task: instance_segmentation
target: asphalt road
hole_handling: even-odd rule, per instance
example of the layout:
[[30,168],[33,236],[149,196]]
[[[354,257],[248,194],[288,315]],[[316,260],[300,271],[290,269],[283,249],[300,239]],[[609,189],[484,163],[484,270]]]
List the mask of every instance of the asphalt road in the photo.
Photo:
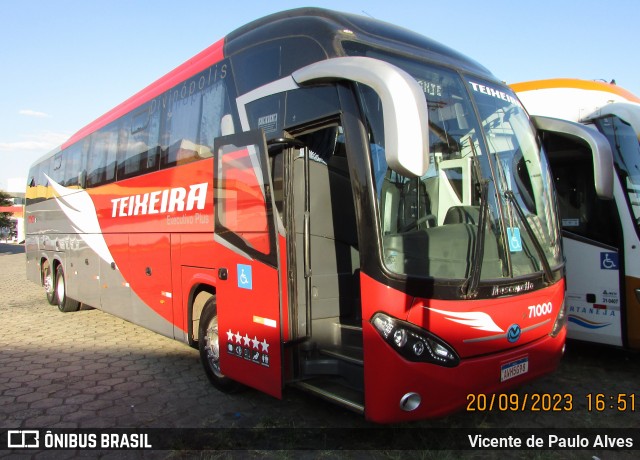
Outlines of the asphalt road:
[[[330,437],[336,428],[347,433],[386,433],[357,415],[294,389],[285,389],[282,401],[249,389],[233,394],[221,393],[211,386],[202,371],[197,350],[144,329],[98,310],[86,309],[73,313],[62,313],[48,304],[42,288],[26,280],[24,254],[21,246],[0,244],[0,432],[32,428],[51,429],[104,429],[127,428],[150,429],[165,428],[167,432],[190,433],[181,429],[220,430],[237,427],[249,435],[255,429],[273,429],[303,435],[318,429]],[[562,410],[499,410],[498,404],[491,410],[464,411],[442,419],[389,427],[389,433],[420,433],[445,428],[453,433],[494,428],[507,434],[521,429],[554,430],[573,428],[587,432],[591,429],[640,435],[640,355],[615,349],[569,342],[559,371],[517,390],[520,400],[526,395],[565,395],[559,406]],[[250,445],[248,452],[239,453],[237,445],[227,452],[192,453],[179,446],[174,451],[41,451],[37,453],[21,451],[0,451],[0,457],[23,458],[63,458],[99,456],[103,458],[206,458],[249,457],[324,458],[401,458],[404,454],[384,449],[385,441],[378,437],[371,441],[377,450],[345,450],[335,451],[323,445],[319,450],[302,450],[292,453],[265,451]],[[597,449],[590,450],[550,451],[510,451],[508,457],[531,458],[638,458],[640,451]],[[597,393],[635,395],[635,408],[629,404],[623,411],[607,408],[589,411],[588,403]],[[419,453],[421,458],[503,458],[507,452],[481,450],[456,453],[439,451]],[[299,448],[299,443],[292,441],[291,448]],[[570,411],[566,399],[571,398]]]

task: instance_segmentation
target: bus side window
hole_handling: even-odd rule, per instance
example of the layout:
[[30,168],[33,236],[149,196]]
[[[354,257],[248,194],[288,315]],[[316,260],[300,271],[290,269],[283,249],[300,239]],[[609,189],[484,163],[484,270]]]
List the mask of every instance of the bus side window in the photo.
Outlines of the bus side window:
[[[53,156],[52,160],[49,165],[49,168],[43,172],[49,176],[53,180],[60,184],[64,184],[64,152],[58,152]],[[50,187],[51,185],[43,174],[43,179],[46,183],[44,184]]]
[[79,177],[83,170],[83,163],[82,141],[69,147],[63,151],[64,173],[62,182],[60,182],[63,186],[77,188],[79,185]]
[[172,101],[163,114],[163,127],[162,140],[161,167],[164,168],[188,163],[212,156],[213,139],[220,135],[220,121],[227,108],[224,80],[221,80],[215,84],[183,99],[178,98],[168,99]]
[[174,98],[164,113],[164,122],[163,145],[161,163],[163,168],[165,167],[188,163],[197,159],[197,153],[200,147],[197,143],[202,105],[202,94],[199,92],[184,99]]
[[111,182],[115,179],[116,160],[118,145],[118,122],[115,122],[93,134],[90,149],[88,153],[86,187],[93,187]]
[[35,201],[45,197],[43,193],[40,193],[40,189],[41,189],[39,181],[40,172],[42,167],[47,164],[45,160],[45,162],[37,164],[30,169],[27,184],[27,191],[25,196],[27,205],[38,201]]
[[123,150],[119,153],[118,164],[118,180],[131,177],[153,171],[158,169],[160,112],[157,108],[151,113],[151,104],[147,103],[138,110],[132,113],[130,119],[129,129],[127,135],[127,142],[122,144]]

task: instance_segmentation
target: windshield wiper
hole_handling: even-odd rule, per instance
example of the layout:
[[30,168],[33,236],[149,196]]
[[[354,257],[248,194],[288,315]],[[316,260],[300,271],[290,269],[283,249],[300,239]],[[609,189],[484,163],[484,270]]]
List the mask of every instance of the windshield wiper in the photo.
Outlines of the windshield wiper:
[[462,286],[462,293],[464,298],[473,298],[477,296],[484,255],[484,246],[485,240],[486,222],[488,211],[488,191],[489,179],[484,179],[480,184],[480,197],[481,203],[479,212],[478,227],[470,275]]
[[504,195],[509,201],[512,204],[524,227],[533,244],[535,250],[541,262],[543,268],[546,281],[550,284],[553,280],[553,277],[551,269],[543,249],[538,239],[530,226],[522,209],[517,200],[512,190],[506,190]]

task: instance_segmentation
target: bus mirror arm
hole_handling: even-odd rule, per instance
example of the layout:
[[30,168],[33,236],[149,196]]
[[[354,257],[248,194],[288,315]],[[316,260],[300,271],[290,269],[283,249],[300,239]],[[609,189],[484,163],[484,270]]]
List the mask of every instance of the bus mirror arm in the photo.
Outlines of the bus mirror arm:
[[429,166],[428,111],[425,95],[416,80],[405,71],[389,63],[368,57],[339,57],[313,63],[292,73],[293,80],[299,85],[319,83],[330,81],[345,80],[360,83],[370,87],[379,95],[383,109],[384,131],[385,137],[385,155],[387,163],[392,170],[409,177],[419,177],[425,174]]
[[613,199],[613,157],[611,147],[605,136],[595,130],[574,122],[549,117],[537,116],[530,116],[535,126],[539,131],[548,132],[564,137],[568,137],[578,141],[589,148],[593,157],[594,180],[595,189],[599,198],[604,199]]

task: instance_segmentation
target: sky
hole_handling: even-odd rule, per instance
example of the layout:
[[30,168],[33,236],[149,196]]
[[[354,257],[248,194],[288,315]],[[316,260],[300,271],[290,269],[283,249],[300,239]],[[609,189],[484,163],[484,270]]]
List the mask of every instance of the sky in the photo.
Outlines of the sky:
[[473,0],[394,0],[318,0],[314,1],[280,0],[269,2],[262,0],[0,0],[0,190],[11,190],[17,183],[22,190],[30,164],[62,143],[81,128],[233,30],[253,20],[278,11],[304,6],[315,6],[370,16],[407,28],[445,44],[483,64],[499,79],[508,83],[539,79],[564,77],[608,81],[615,79],[617,84],[640,96],[640,78],[638,54],[640,2],[636,0],[495,0],[488,2]]

